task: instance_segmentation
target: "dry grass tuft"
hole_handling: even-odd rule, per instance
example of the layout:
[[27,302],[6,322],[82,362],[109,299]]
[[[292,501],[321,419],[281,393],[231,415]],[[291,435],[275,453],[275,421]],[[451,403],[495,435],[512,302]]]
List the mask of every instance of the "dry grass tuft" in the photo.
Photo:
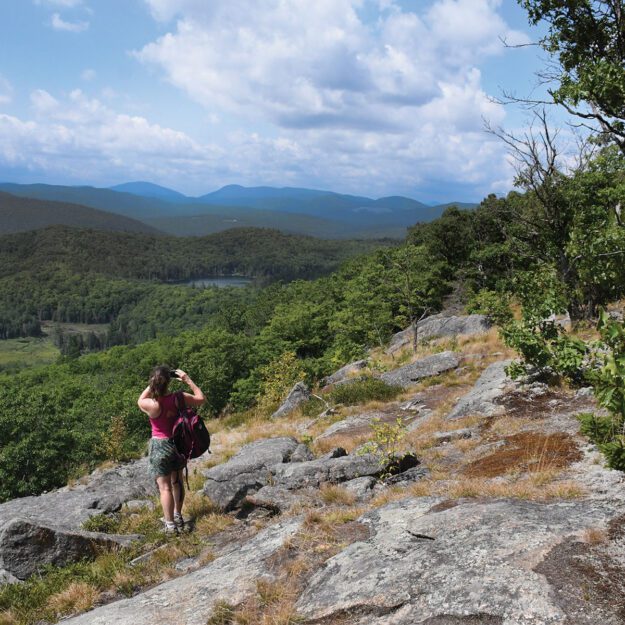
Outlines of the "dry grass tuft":
[[587,528],[584,532],[582,536],[582,540],[587,543],[591,545],[595,545],[602,544],[608,541],[609,538],[608,533],[605,529],[601,528]]
[[353,493],[346,489],[345,487],[333,484],[323,484],[320,489],[319,493],[322,501],[328,505],[344,505],[349,506],[355,503],[356,497]]
[[226,514],[215,512],[211,512],[196,520],[195,527],[195,532],[201,537],[208,537],[226,529],[234,523],[234,519],[230,516]]
[[82,612],[91,609],[99,597],[99,592],[95,587],[83,582],[76,582],[70,584],[67,588],[60,592],[53,595],[48,599],[47,606],[57,617],[65,616]]
[[217,510],[214,505],[207,496],[200,492],[187,492],[185,498],[183,512],[184,510],[185,515],[197,519],[213,513]]
[[464,497],[471,498],[508,498],[538,501],[563,500],[575,499],[584,495],[584,488],[579,484],[572,481],[559,481],[536,484],[529,476],[515,481],[507,482],[482,478],[470,478],[445,484],[443,488],[435,489],[434,494],[443,495],[451,499],[455,499]]
[[0,613],[0,625],[18,625],[19,621],[15,613],[11,610],[5,610]]
[[124,570],[117,572],[113,578],[110,587],[111,589],[121,593],[126,596],[130,596],[138,586],[142,585],[143,579],[136,571]]

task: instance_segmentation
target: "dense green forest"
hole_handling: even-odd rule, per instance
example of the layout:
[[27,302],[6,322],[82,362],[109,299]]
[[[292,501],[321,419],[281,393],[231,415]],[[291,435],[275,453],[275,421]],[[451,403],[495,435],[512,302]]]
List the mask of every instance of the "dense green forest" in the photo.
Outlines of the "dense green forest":
[[[286,235],[274,230],[239,229],[205,237],[182,239],[149,235],[80,230],[58,226],[35,231],[0,237],[0,339],[40,335],[42,321],[89,323],[112,323],[109,334],[99,339],[104,346],[150,339],[160,332],[172,332],[198,326],[215,307],[219,308],[214,289],[200,290],[161,283],[201,277],[237,274],[255,278],[258,283],[314,277],[328,273],[347,258],[375,248],[391,245],[390,241],[325,241],[302,236]],[[238,297],[221,294],[219,298]]]

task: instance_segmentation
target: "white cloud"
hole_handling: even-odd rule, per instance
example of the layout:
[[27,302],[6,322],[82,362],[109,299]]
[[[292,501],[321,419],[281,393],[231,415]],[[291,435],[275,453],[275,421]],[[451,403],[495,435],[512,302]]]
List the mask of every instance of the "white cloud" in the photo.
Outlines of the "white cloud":
[[45,114],[58,108],[59,102],[50,94],[46,90],[39,89],[32,92],[30,96],[31,105],[36,114]]
[[[502,146],[479,131],[451,133],[430,122],[409,138],[404,134],[334,128],[284,130],[271,137],[248,131],[233,131],[226,138],[223,147],[210,143],[200,143],[184,133],[152,123],[144,117],[115,111],[108,105],[77,90],[60,99],[42,89],[31,93],[31,119],[0,114],[0,169],[27,170],[51,180],[73,180],[78,183],[109,184],[114,181],[146,178],[200,194],[230,182],[249,184],[306,185],[357,193],[367,192],[378,196],[393,193],[408,193],[421,185],[424,193],[438,191],[446,199],[467,197],[476,188],[482,194],[502,187],[493,188],[491,181],[509,179]],[[457,108],[448,114],[461,119],[465,101],[460,98]]]
[[51,18],[51,22],[50,23],[53,29],[61,31],[72,32],[78,33],[86,31],[89,27],[89,22],[85,21],[79,21],[73,22],[67,21],[62,19],[59,13],[54,13]]
[[7,104],[11,102],[13,94],[13,88],[10,82],[0,75],[0,105]]
[[[209,116],[235,116],[243,129],[258,123],[265,133],[257,140],[278,159],[281,152],[274,150],[271,143],[276,137],[300,148],[294,154],[314,154],[328,164],[328,173],[343,169],[349,178],[368,180],[375,174],[387,181],[396,176],[404,182],[421,177],[436,164],[434,174],[469,181],[503,178],[500,152],[496,163],[488,163],[496,147],[482,131],[484,116],[499,124],[505,115],[503,108],[493,103],[481,85],[480,63],[505,51],[501,38],[517,42],[527,41],[526,35],[510,28],[498,12],[501,0],[436,0],[410,12],[392,0],[270,0],[260,3],[249,0],[145,0],[157,20],[178,19],[171,31],[134,53],[142,62],[160,68],[167,80],[205,107]],[[404,166],[409,173],[402,177],[398,174]],[[351,159],[353,166],[347,167],[343,157]],[[364,19],[374,11],[378,19]],[[410,160],[400,163],[398,155]]]
[[144,0],[157,20],[177,19],[166,34],[134,53],[138,59],[160,71],[167,80],[205,108],[203,132],[220,137],[221,147],[114,109],[121,100],[103,95],[99,101],[78,90],[62,98],[40,90],[31,94],[32,119],[0,118],[0,159],[21,159],[19,165],[90,181],[130,179],[147,175],[165,184],[205,192],[226,183],[315,186],[362,194],[421,193],[420,197],[473,198],[501,189],[512,177],[502,144],[483,132],[483,116],[496,125],[504,120],[505,110],[490,99],[483,86],[480,68],[483,61],[506,51],[499,37],[521,41],[526,35],[511,30],[499,14],[497,0],[435,0],[410,13],[393,0],[263,0]]
[[143,117],[117,112],[79,90],[75,90],[63,99],[57,99],[43,89],[31,93],[32,119],[26,119],[0,114],[0,168],[18,168],[76,180],[93,182],[135,178],[139,176],[161,177],[174,183],[176,179],[205,175],[206,167],[216,166],[223,155],[215,146],[200,145],[184,133],[152,123]]

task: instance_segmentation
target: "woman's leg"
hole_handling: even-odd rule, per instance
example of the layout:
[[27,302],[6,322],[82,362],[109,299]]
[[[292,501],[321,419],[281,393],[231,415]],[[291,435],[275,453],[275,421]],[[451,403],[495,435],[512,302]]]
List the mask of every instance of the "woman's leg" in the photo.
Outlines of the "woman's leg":
[[182,508],[185,497],[185,492],[183,478],[183,474],[184,468],[171,473],[171,480],[174,503],[174,513],[181,515],[182,513]]
[[172,523],[173,522],[174,508],[174,499],[172,491],[171,475],[167,475],[165,476],[158,476],[156,479],[160,494],[160,499],[164,515],[165,521]]

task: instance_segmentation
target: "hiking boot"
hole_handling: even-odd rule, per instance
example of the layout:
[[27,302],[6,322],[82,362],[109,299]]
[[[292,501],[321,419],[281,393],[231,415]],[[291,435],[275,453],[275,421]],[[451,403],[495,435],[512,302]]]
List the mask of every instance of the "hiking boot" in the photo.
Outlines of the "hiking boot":
[[172,536],[178,536],[179,532],[178,528],[175,522],[169,523],[162,519],[163,523],[163,527],[162,531],[165,535]]
[[184,517],[180,514],[174,514],[174,523],[176,528],[179,532],[190,531],[191,528],[190,523],[190,519]]

